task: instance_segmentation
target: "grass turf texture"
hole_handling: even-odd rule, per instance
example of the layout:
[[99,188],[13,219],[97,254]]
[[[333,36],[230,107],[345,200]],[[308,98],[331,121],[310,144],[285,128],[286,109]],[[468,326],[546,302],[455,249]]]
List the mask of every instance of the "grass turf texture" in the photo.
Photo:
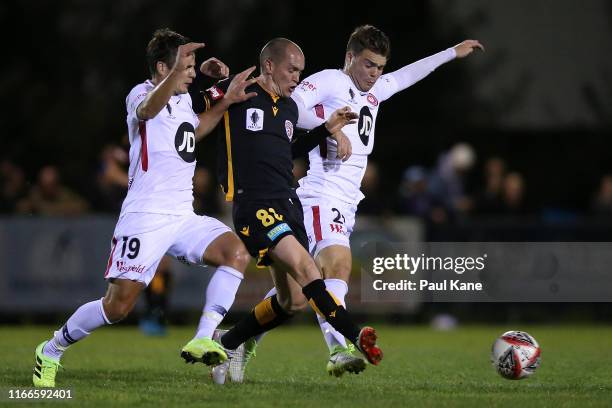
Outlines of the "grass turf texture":
[[[208,377],[208,370],[202,364],[186,365],[179,357],[180,348],[192,337],[193,330],[189,328],[171,328],[169,336],[161,338],[144,337],[134,326],[104,327],[69,350],[62,360],[65,369],[58,372],[57,387],[73,389],[73,406],[185,406],[314,407],[459,406],[474,407],[513,406],[571,407],[612,406],[612,328],[603,326],[528,326],[514,327],[468,326],[449,332],[436,332],[426,327],[386,326],[378,327],[385,358],[379,367],[370,366],[360,375],[346,375],[339,379],[328,376],[325,371],[327,351],[317,327],[297,326],[278,329],[266,337],[247,372],[247,380],[244,384],[214,385]],[[519,381],[506,380],[498,376],[489,364],[489,350],[494,339],[507,329],[525,329],[538,340],[543,350],[543,364],[532,378]],[[51,327],[0,327],[0,336],[2,393],[8,394],[8,389],[30,387],[35,345],[50,335]],[[3,406],[16,406],[3,395],[0,401]],[[54,400],[51,404],[65,404]],[[30,405],[20,401],[19,406]]]

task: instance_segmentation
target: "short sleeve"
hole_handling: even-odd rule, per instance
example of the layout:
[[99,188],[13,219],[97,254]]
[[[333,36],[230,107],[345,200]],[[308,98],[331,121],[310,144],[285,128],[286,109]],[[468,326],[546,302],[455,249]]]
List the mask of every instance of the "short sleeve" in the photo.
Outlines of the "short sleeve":
[[198,114],[193,108],[193,99],[189,93],[188,94],[187,92],[186,97],[189,98],[189,106],[193,109],[190,111],[192,111],[194,122],[194,128],[198,128],[200,122]]
[[137,108],[141,104],[148,94],[154,87],[146,83],[142,83],[134,87],[128,95],[126,99],[127,117],[129,121],[137,121],[139,120],[136,114]]

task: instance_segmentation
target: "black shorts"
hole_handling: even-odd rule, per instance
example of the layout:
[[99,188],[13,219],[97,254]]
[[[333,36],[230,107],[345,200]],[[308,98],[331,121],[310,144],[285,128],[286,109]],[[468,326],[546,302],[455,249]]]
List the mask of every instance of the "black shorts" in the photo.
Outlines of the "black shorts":
[[269,266],[272,262],[267,251],[272,248],[284,237],[292,234],[308,252],[309,247],[308,240],[304,225],[303,208],[298,198],[284,198],[282,199],[242,199],[233,203],[233,221],[236,232],[243,242],[251,255],[256,258],[258,267]]

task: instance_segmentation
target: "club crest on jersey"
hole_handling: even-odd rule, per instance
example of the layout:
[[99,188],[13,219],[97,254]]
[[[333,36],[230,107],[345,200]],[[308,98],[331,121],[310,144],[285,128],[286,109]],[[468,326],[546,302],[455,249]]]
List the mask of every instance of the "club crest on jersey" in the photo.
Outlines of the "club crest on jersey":
[[246,112],[246,129],[253,131],[258,131],[263,129],[264,118],[264,114],[263,110],[255,108],[249,108]]
[[289,139],[290,142],[292,140],[294,128],[292,122],[288,120],[286,120],[285,123],[285,127],[287,136]]
[[378,104],[379,103],[377,99],[372,93],[368,93],[367,97],[367,101],[372,105],[376,107]]

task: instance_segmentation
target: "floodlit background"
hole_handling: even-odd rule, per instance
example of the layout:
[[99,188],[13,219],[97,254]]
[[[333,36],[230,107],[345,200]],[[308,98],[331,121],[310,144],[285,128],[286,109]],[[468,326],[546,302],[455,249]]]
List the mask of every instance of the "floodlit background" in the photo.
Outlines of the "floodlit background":
[[[275,36],[284,36],[299,43],[306,54],[305,76],[326,68],[341,68],[348,34],[359,24],[372,23],[387,33],[393,46],[387,72],[471,38],[481,40],[487,51],[446,64],[424,80],[384,103],[378,118],[375,149],[362,187],[367,198],[360,204],[354,246],[356,259],[348,306],[357,313],[370,312],[393,321],[430,321],[440,314],[463,320],[608,320],[611,312],[607,304],[554,305],[532,304],[505,304],[485,308],[468,304],[430,305],[415,301],[402,305],[374,307],[361,303],[359,244],[372,241],[610,241],[612,221],[612,6],[606,0],[571,1],[429,1],[391,2],[189,1],[157,2],[126,0],[120,1],[4,2],[0,7],[5,42],[0,89],[2,96],[0,152],[0,322],[46,321],[58,323],[79,304],[104,294],[103,276],[112,232],[125,191],[126,148],[125,97],[132,87],[148,78],[143,51],[154,29],[167,26],[208,46],[197,55],[200,62],[213,55],[226,62],[234,73],[255,64],[262,45]],[[203,302],[204,287],[209,271],[169,263],[172,279],[167,315],[172,323],[194,323]],[[230,222],[229,206],[222,202],[215,178],[215,140],[212,136],[197,146],[198,168],[195,179],[195,210]],[[252,270],[244,283],[234,311],[247,311],[272,284],[266,272]],[[306,162],[296,162],[296,178],[304,173]]]

